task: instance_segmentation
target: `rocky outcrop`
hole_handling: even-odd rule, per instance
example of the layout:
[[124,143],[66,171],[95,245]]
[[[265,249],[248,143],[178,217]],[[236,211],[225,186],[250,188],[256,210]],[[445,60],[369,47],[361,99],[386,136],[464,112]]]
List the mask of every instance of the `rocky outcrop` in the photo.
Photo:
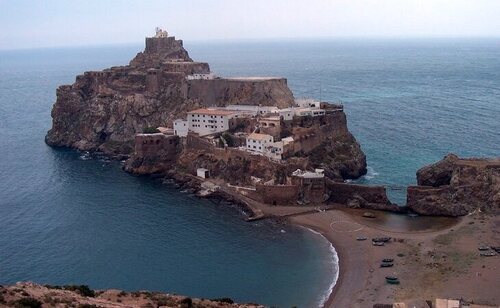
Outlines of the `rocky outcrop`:
[[348,179],[356,179],[366,174],[367,170],[366,156],[361,149],[360,145],[351,133],[347,133],[334,138],[330,138],[310,153],[309,158],[315,168],[320,168],[325,170],[325,175],[330,178],[339,180]]
[[421,186],[430,186],[437,187],[450,184],[454,168],[455,163],[459,160],[458,156],[454,154],[448,154],[440,161],[423,167],[417,171],[417,184]]
[[204,299],[190,298],[185,296],[156,292],[143,291],[129,292],[118,290],[93,290],[84,285],[77,286],[75,285],[59,286],[43,285],[27,282],[21,282],[11,286],[0,286],[0,307],[100,307],[105,308],[128,307],[195,307],[226,308],[233,307],[250,308],[265,307],[257,304],[236,304],[229,298],[211,299],[213,300]]
[[434,215],[461,216],[479,210],[486,212],[497,212],[500,208],[500,159],[460,159],[457,155],[449,154],[442,160],[434,164],[424,167],[417,172],[417,181],[419,185],[408,187],[407,202],[408,208],[422,215]]
[[133,59],[128,66],[114,67],[101,71],[86,72],[82,75],[78,75],[74,84],[60,86],[57,90],[57,99],[51,112],[53,123],[45,138],[47,145],[68,147],[84,150],[98,150],[110,155],[129,154],[133,151],[133,136],[148,127],[166,126],[175,119],[185,116],[186,112],[200,107],[242,103],[259,105],[273,105],[284,107],[293,105],[293,96],[284,78],[193,79],[185,78],[189,75],[211,73],[208,63],[193,62],[184,48],[181,41],[172,37],[146,38],[146,48]]

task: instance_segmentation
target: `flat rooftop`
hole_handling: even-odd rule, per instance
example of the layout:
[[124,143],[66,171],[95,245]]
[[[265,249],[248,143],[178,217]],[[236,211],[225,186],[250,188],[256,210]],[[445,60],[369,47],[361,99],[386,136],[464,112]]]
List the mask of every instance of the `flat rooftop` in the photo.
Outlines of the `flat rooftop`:
[[201,108],[199,109],[198,109],[187,112],[187,114],[194,114],[213,115],[221,115],[219,116],[230,115],[235,114],[235,112],[230,110],[221,109]]
[[275,77],[271,76],[267,77],[262,76],[258,77],[228,77],[222,78],[227,80],[246,81],[259,81],[276,80],[283,79],[283,77]]
[[269,139],[267,138],[271,137],[270,135],[266,134],[255,133],[251,133],[248,137],[249,139],[260,140]]

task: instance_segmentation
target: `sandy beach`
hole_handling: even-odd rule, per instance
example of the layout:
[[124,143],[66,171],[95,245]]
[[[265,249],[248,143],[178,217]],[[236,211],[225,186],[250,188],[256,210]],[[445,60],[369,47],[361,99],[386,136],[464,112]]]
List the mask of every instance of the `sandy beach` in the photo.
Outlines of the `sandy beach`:
[[[437,298],[461,298],[474,303],[488,305],[499,305],[500,295],[496,291],[499,286],[498,273],[498,257],[479,257],[478,245],[498,243],[498,227],[500,220],[493,216],[474,215],[458,219],[454,225],[448,225],[438,229],[426,228],[419,231],[408,232],[400,228],[386,228],[362,217],[363,210],[328,210],[328,211],[295,216],[290,219],[292,223],[308,227],[321,233],[334,245],[339,257],[339,278],[330,297],[324,307],[371,307],[376,303],[385,304],[414,300],[431,300]],[[370,238],[383,236],[393,237],[391,241],[382,247],[372,246]],[[401,285],[389,285],[385,283],[385,275],[396,275],[401,281]],[[381,260],[385,258],[394,258],[394,266],[389,268],[380,268]],[[359,236],[368,237],[367,241],[356,241]],[[395,215],[386,213],[379,213],[371,211],[377,215]]]
[[[319,207],[282,206],[269,206],[248,198],[227,187],[223,191],[247,205],[256,215],[284,219],[293,224],[309,228],[321,234],[332,243],[339,257],[339,277],[324,307],[371,307],[375,304],[388,304],[397,302],[417,300],[432,300],[436,298],[446,298],[463,299],[471,303],[498,306],[500,302],[498,271],[499,267],[498,256],[488,257],[480,257],[479,245],[499,246],[500,240],[498,232],[500,224],[500,218],[496,215],[477,213],[460,218],[434,217],[409,217],[404,215],[372,210],[356,209],[346,209],[340,205],[331,204]],[[372,245],[371,239],[375,237],[391,237],[391,241],[380,247]],[[401,283],[397,285],[390,285],[385,282],[386,275],[397,276]],[[394,259],[394,267],[381,268],[380,264],[384,258]],[[375,214],[376,218],[366,218],[362,216],[366,211]],[[366,241],[358,241],[356,237],[367,237]]]

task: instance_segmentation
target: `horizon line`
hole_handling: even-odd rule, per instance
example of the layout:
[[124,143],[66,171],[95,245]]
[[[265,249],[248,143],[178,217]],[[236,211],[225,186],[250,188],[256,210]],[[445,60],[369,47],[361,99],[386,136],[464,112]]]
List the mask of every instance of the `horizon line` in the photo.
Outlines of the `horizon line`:
[[[377,40],[384,41],[382,40],[401,41],[410,40],[414,41],[423,40],[500,40],[500,35],[488,36],[489,35],[479,36],[477,35],[461,36],[384,36],[352,35],[354,36],[302,37],[280,37],[258,38],[226,38],[204,39],[191,39],[187,40],[188,43],[233,43],[256,42],[282,42],[305,41],[324,41],[347,40],[365,40],[369,41]],[[144,44],[144,40],[147,36],[140,42],[136,41],[105,43],[76,44],[72,45],[56,45],[34,46],[6,48],[0,47],[0,51],[19,51],[38,50],[61,49],[88,48],[119,46],[130,46]],[[185,44],[186,40],[173,36],[177,39],[181,39]]]

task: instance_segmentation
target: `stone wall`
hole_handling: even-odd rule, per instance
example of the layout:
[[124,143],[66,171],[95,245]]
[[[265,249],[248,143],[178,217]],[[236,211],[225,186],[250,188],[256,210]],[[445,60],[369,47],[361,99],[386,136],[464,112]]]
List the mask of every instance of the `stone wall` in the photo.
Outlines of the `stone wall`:
[[135,145],[134,154],[137,158],[156,157],[162,156],[162,159],[166,159],[175,160],[177,153],[179,149],[179,137],[171,135],[168,136],[161,133],[156,133],[154,134],[137,134],[135,137]]
[[293,95],[287,85],[286,79],[282,78],[257,80],[247,79],[230,79],[216,78],[218,79],[206,80],[202,79],[198,80],[189,80],[187,98],[199,101],[204,106],[210,106],[236,104],[244,104],[268,106],[276,106],[282,108],[292,106],[294,102]]
[[256,187],[256,192],[261,198],[261,202],[272,205],[296,205],[297,201],[299,197],[299,187],[295,185],[268,185],[258,184]]
[[294,140],[293,149],[289,152],[289,156],[300,152],[306,154],[314,150],[324,142],[330,138],[333,138],[347,134],[348,132],[346,117],[343,112],[332,112],[322,116],[312,117],[295,117],[293,121],[289,121],[287,130],[291,133]]

